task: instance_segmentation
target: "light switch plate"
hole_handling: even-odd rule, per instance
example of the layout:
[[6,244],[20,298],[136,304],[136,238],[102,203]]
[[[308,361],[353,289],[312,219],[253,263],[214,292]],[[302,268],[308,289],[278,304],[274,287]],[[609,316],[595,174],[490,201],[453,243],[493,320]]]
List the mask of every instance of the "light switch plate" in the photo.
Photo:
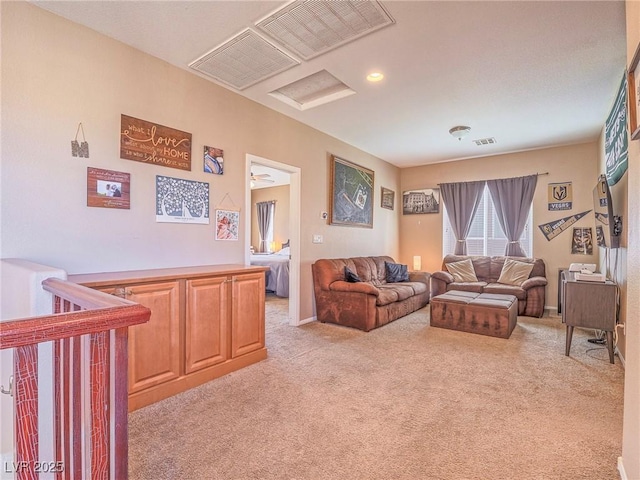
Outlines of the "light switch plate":
[[314,234],[313,237],[312,242],[318,244],[323,243],[323,237],[322,235]]

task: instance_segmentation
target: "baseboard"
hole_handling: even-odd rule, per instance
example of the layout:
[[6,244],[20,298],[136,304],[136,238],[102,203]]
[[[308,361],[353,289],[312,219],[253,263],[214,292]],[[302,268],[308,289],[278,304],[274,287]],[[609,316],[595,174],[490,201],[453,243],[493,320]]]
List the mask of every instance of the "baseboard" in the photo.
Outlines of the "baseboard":
[[561,316],[557,313],[558,308],[557,307],[549,306],[545,306],[543,316],[550,316],[557,317]]
[[618,457],[617,467],[620,474],[620,479],[623,480],[629,480],[627,476],[625,471],[622,456]]
[[626,367],[625,360],[621,353],[617,347],[615,347],[614,352],[618,357],[620,360],[622,367],[624,368]]
[[305,324],[310,323],[317,320],[317,317],[315,316],[304,319],[300,320],[300,321],[298,324],[298,326],[304,325]]

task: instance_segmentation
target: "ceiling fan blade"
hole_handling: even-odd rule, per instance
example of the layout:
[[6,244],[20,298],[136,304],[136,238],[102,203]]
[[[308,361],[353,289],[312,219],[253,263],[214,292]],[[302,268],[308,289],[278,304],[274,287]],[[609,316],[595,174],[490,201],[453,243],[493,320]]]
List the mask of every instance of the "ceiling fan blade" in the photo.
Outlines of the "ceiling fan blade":
[[259,179],[271,177],[271,175],[269,174],[258,174],[256,175],[252,175],[254,179]]

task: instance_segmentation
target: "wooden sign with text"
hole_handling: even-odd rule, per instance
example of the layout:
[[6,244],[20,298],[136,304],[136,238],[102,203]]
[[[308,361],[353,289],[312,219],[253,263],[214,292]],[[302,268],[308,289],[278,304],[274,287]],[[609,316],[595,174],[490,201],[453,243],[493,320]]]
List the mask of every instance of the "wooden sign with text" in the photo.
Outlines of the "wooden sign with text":
[[92,167],[87,167],[87,206],[92,207],[112,208],[121,209],[130,209],[130,174],[128,173],[101,169]]
[[191,171],[191,148],[192,134],[124,115],[121,116],[120,158]]

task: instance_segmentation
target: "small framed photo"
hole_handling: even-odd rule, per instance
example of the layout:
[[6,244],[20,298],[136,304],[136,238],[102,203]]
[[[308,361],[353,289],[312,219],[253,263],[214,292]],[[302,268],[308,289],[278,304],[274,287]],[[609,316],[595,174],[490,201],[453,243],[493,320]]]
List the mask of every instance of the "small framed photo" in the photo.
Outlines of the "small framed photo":
[[100,169],[92,167],[87,167],[87,206],[92,207],[96,207],[122,209],[130,209],[130,174],[128,173]]
[[204,172],[213,174],[217,174],[222,175],[224,172],[224,165],[223,150],[215,147],[204,146]]
[[222,210],[218,209],[216,212],[216,225],[215,240],[227,240],[238,241],[239,211],[227,210]]
[[391,190],[381,186],[381,207],[391,210],[394,210],[394,205],[395,191]]
[[593,255],[593,244],[592,227],[573,227],[573,233],[571,254]]
[[628,85],[629,117],[631,136],[632,141],[640,139],[640,125],[638,115],[640,115],[640,71],[638,68],[640,61],[640,43],[639,43],[628,70]]
[[414,214],[422,214],[439,213],[440,199],[440,188],[428,188],[426,189],[422,189],[407,191],[403,192],[402,206],[403,208],[403,215]]

